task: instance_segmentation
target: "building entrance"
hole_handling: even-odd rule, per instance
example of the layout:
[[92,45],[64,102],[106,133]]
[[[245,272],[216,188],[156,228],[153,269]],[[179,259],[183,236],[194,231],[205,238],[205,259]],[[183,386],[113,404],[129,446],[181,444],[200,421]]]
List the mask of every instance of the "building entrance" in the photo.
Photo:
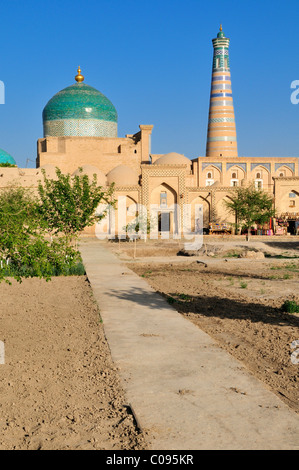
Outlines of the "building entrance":
[[170,231],[170,212],[159,212],[158,217],[158,231],[162,233],[169,233]]

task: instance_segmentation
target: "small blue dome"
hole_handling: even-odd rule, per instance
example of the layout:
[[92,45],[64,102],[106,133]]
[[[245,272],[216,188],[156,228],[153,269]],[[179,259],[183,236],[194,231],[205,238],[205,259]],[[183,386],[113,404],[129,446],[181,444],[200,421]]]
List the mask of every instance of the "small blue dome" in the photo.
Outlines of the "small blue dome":
[[16,165],[16,162],[14,158],[8,153],[5,151],[6,150],[0,149],[0,166],[1,164],[5,164],[7,163],[12,165]]

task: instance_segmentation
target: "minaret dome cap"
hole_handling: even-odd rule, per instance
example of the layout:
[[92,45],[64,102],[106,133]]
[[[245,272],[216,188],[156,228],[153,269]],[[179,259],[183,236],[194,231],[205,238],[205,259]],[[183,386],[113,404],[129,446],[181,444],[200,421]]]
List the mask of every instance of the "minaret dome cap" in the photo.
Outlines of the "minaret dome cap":
[[224,34],[222,29],[222,25],[221,23],[219,31],[217,35],[217,38],[225,38],[225,34]]

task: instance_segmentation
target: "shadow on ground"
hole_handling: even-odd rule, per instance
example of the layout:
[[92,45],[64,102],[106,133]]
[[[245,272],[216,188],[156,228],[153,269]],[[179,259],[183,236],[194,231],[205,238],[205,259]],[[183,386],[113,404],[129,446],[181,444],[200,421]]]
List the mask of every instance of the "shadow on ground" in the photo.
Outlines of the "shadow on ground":
[[110,290],[109,295],[129,302],[135,307],[147,307],[151,309],[165,310],[172,306],[181,313],[187,312],[222,319],[231,319],[246,320],[255,323],[262,322],[266,324],[278,325],[283,326],[283,325],[299,327],[299,319],[295,316],[281,311],[281,309],[263,305],[257,303],[240,301],[214,296],[193,296],[183,301],[178,298],[178,293],[171,293],[167,295],[161,292],[149,292],[146,289],[134,287],[128,291]]
[[222,319],[241,320],[246,320],[252,323],[257,323],[261,322],[265,324],[299,327],[299,318],[291,314],[285,313],[279,308],[267,306],[252,302],[237,301],[237,300],[213,296],[208,297],[192,296],[189,300],[183,301],[177,298],[177,293],[167,295],[161,292],[160,294],[167,300],[171,299],[174,307],[181,313],[188,313],[199,314],[204,316]]
[[299,252],[299,241],[290,242],[272,241],[265,241],[264,244],[270,247],[278,248],[282,250],[298,250]]
[[130,302],[135,308],[137,306],[142,307],[147,307],[151,309],[158,309],[162,310],[170,308],[169,304],[165,301],[159,293],[154,292],[150,292],[146,289],[134,287],[130,289],[130,291],[126,290],[122,291],[123,290],[116,290],[112,289],[107,293],[112,300],[114,296],[115,297],[122,300]]

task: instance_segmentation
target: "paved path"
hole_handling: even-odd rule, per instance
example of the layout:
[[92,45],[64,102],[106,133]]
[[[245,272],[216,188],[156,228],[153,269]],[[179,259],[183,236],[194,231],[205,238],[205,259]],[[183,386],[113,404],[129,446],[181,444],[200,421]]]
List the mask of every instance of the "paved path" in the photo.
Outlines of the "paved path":
[[142,279],[128,268],[98,240],[81,241],[80,248],[89,280],[100,309],[106,334],[113,358],[120,371],[128,401],[133,407],[143,429],[148,431],[151,438],[151,448],[157,450],[236,449],[299,449],[299,417],[259,381],[249,374],[242,364],[216,345],[208,335],[178,313]]

